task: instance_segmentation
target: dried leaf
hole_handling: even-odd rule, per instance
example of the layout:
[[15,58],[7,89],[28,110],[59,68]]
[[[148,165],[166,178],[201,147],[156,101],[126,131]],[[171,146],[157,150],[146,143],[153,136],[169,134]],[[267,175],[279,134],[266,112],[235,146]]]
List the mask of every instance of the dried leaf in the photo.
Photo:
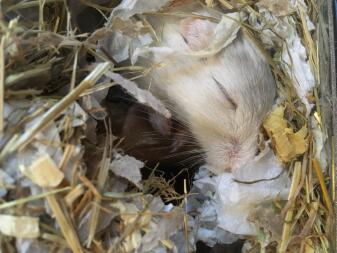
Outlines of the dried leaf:
[[1,216],[0,214],[0,230],[3,234],[19,238],[36,238],[38,237],[40,233],[39,228],[39,219],[34,217],[22,216],[18,216],[6,215],[2,214]]
[[307,137],[308,131],[306,126],[303,126],[298,132],[294,133],[294,130],[288,127],[287,121],[284,118],[284,107],[280,106],[274,109],[267,118],[264,122],[263,125],[274,145],[278,156],[283,162],[289,162],[295,157],[304,153],[308,148],[308,139]]
[[298,154],[303,154],[308,148],[308,140],[306,139],[308,134],[308,132],[307,127],[303,126],[299,131],[294,134],[289,135],[288,137],[291,143],[293,143],[295,152]]

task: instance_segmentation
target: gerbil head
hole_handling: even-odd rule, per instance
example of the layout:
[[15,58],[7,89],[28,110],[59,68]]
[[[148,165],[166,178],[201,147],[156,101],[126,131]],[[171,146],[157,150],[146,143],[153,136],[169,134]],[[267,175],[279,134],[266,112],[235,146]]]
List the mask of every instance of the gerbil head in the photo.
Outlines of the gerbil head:
[[[214,56],[205,58],[183,58],[178,56],[175,64],[168,64],[166,68],[160,69],[152,76],[154,81],[164,87],[168,97],[174,104],[179,117],[186,122],[205,152],[207,162],[214,168],[213,172],[220,173],[242,167],[254,158],[257,148],[257,137],[262,121],[272,106],[275,94],[275,82],[270,69],[259,50],[239,32],[236,39],[229,45]],[[178,46],[182,48],[184,47],[196,51],[206,49],[214,36],[216,24],[205,19],[187,18],[180,21],[179,25],[165,24],[163,38],[163,43],[167,46],[174,48]]]
[[[192,130],[203,147],[206,153],[207,161],[214,169],[215,173],[234,170],[245,165],[255,157],[257,149],[257,137],[262,120],[271,108],[275,94],[275,82],[268,65],[264,60],[261,52],[240,33],[235,41],[216,56],[204,61],[202,69],[207,77],[200,79],[197,85],[204,86],[200,82],[205,81],[207,86],[202,89],[203,98],[199,97],[195,103],[199,103],[199,108],[197,112],[191,114],[190,123]],[[197,19],[186,19],[181,22],[181,31],[189,47],[193,50],[199,50],[205,48],[212,37],[214,27],[210,21]]]

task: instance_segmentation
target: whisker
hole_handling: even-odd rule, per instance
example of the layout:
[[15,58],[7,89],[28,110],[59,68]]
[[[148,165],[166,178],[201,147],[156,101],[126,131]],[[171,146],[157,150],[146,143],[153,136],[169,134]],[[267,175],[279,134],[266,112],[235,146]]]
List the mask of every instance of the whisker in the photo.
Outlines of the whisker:
[[201,160],[204,158],[202,154],[201,156],[200,154],[198,155],[194,155],[180,161],[179,160],[179,164],[182,164],[191,162]]
[[205,164],[205,158],[202,158],[197,160],[189,166],[191,166],[191,168],[194,168],[196,165],[201,164],[199,165]]
[[[159,135],[155,133],[149,132],[143,132],[142,135],[144,137],[152,138],[154,140],[162,141],[171,140],[175,140],[176,137],[174,136],[166,137],[162,137]],[[193,138],[187,138],[189,139],[185,139],[182,141],[184,144],[185,147],[185,143],[191,144],[195,144],[195,145],[199,146],[199,145],[198,141]],[[187,134],[186,137],[189,137]]]
[[185,155],[190,155],[188,154],[195,155],[199,155],[203,153],[199,150],[189,150],[187,151],[175,152],[169,155],[168,155],[164,157],[170,158],[174,157],[180,155],[178,156]]
[[[195,141],[195,137],[190,133],[188,132],[186,133],[182,132],[178,132],[174,135],[177,136],[187,137],[189,139],[194,139]],[[158,134],[148,131],[143,133],[153,134],[151,135],[156,135]],[[171,127],[171,129],[175,129],[174,128]],[[176,129],[178,131],[181,129]]]

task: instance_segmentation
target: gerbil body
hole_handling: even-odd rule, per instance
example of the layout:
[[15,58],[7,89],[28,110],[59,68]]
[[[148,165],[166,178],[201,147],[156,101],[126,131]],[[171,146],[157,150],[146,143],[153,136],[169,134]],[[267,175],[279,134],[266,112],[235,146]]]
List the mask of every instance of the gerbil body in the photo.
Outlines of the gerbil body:
[[[228,46],[215,55],[204,58],[182,55],[171,55],[164,57],[159,54],[153,53],[152,63],[157,65],[143,82],[151,91],[172,107],[178,119],[187,124],[204,151],[207,163],[213,167],[216,174],[242,167],[255,157],[257,149],[257,137],[262,121],[272,106],[275,95],[275,82],[270,69],[259,50],[246,38],[239,32],[236,39]],[[155,19],[156,29],[161,31],[161,39],[160,46],[189,51],[197,51],[206,47],[212,37],[216,24],[207,20],[191,18],[180,19],[175,17],[161,18],[161,22]]]

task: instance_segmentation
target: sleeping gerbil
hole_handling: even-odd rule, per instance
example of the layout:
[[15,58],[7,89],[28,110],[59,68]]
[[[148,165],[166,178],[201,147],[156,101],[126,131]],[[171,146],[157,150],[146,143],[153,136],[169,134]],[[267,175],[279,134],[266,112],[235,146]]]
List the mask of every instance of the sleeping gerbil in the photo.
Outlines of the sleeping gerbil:
[[[170,106],[179,120],[187,124],[196,139],[200,144],[206,156],[206,162],[214,168],[213,172],[217,174],[227,171],[231,171],[243,166],[253,159],[257,150],[257,137],[261,123],[272,106],[275,95],[275,81],[270,69],[261,52],[240,32],[232,43],[215,55],[208,57],[199,57],[184,55],[172,55],[165,57],[153,54],[151,61],[155,66],[149,75],[140,82]],[[217,24],[206,19],[188,17],[184,18],[167,16],[163,17],[154,17],[150,20],[156,30],[161,36],[160,46],[189,51],[197,51],[206,48],[211,41]]]

